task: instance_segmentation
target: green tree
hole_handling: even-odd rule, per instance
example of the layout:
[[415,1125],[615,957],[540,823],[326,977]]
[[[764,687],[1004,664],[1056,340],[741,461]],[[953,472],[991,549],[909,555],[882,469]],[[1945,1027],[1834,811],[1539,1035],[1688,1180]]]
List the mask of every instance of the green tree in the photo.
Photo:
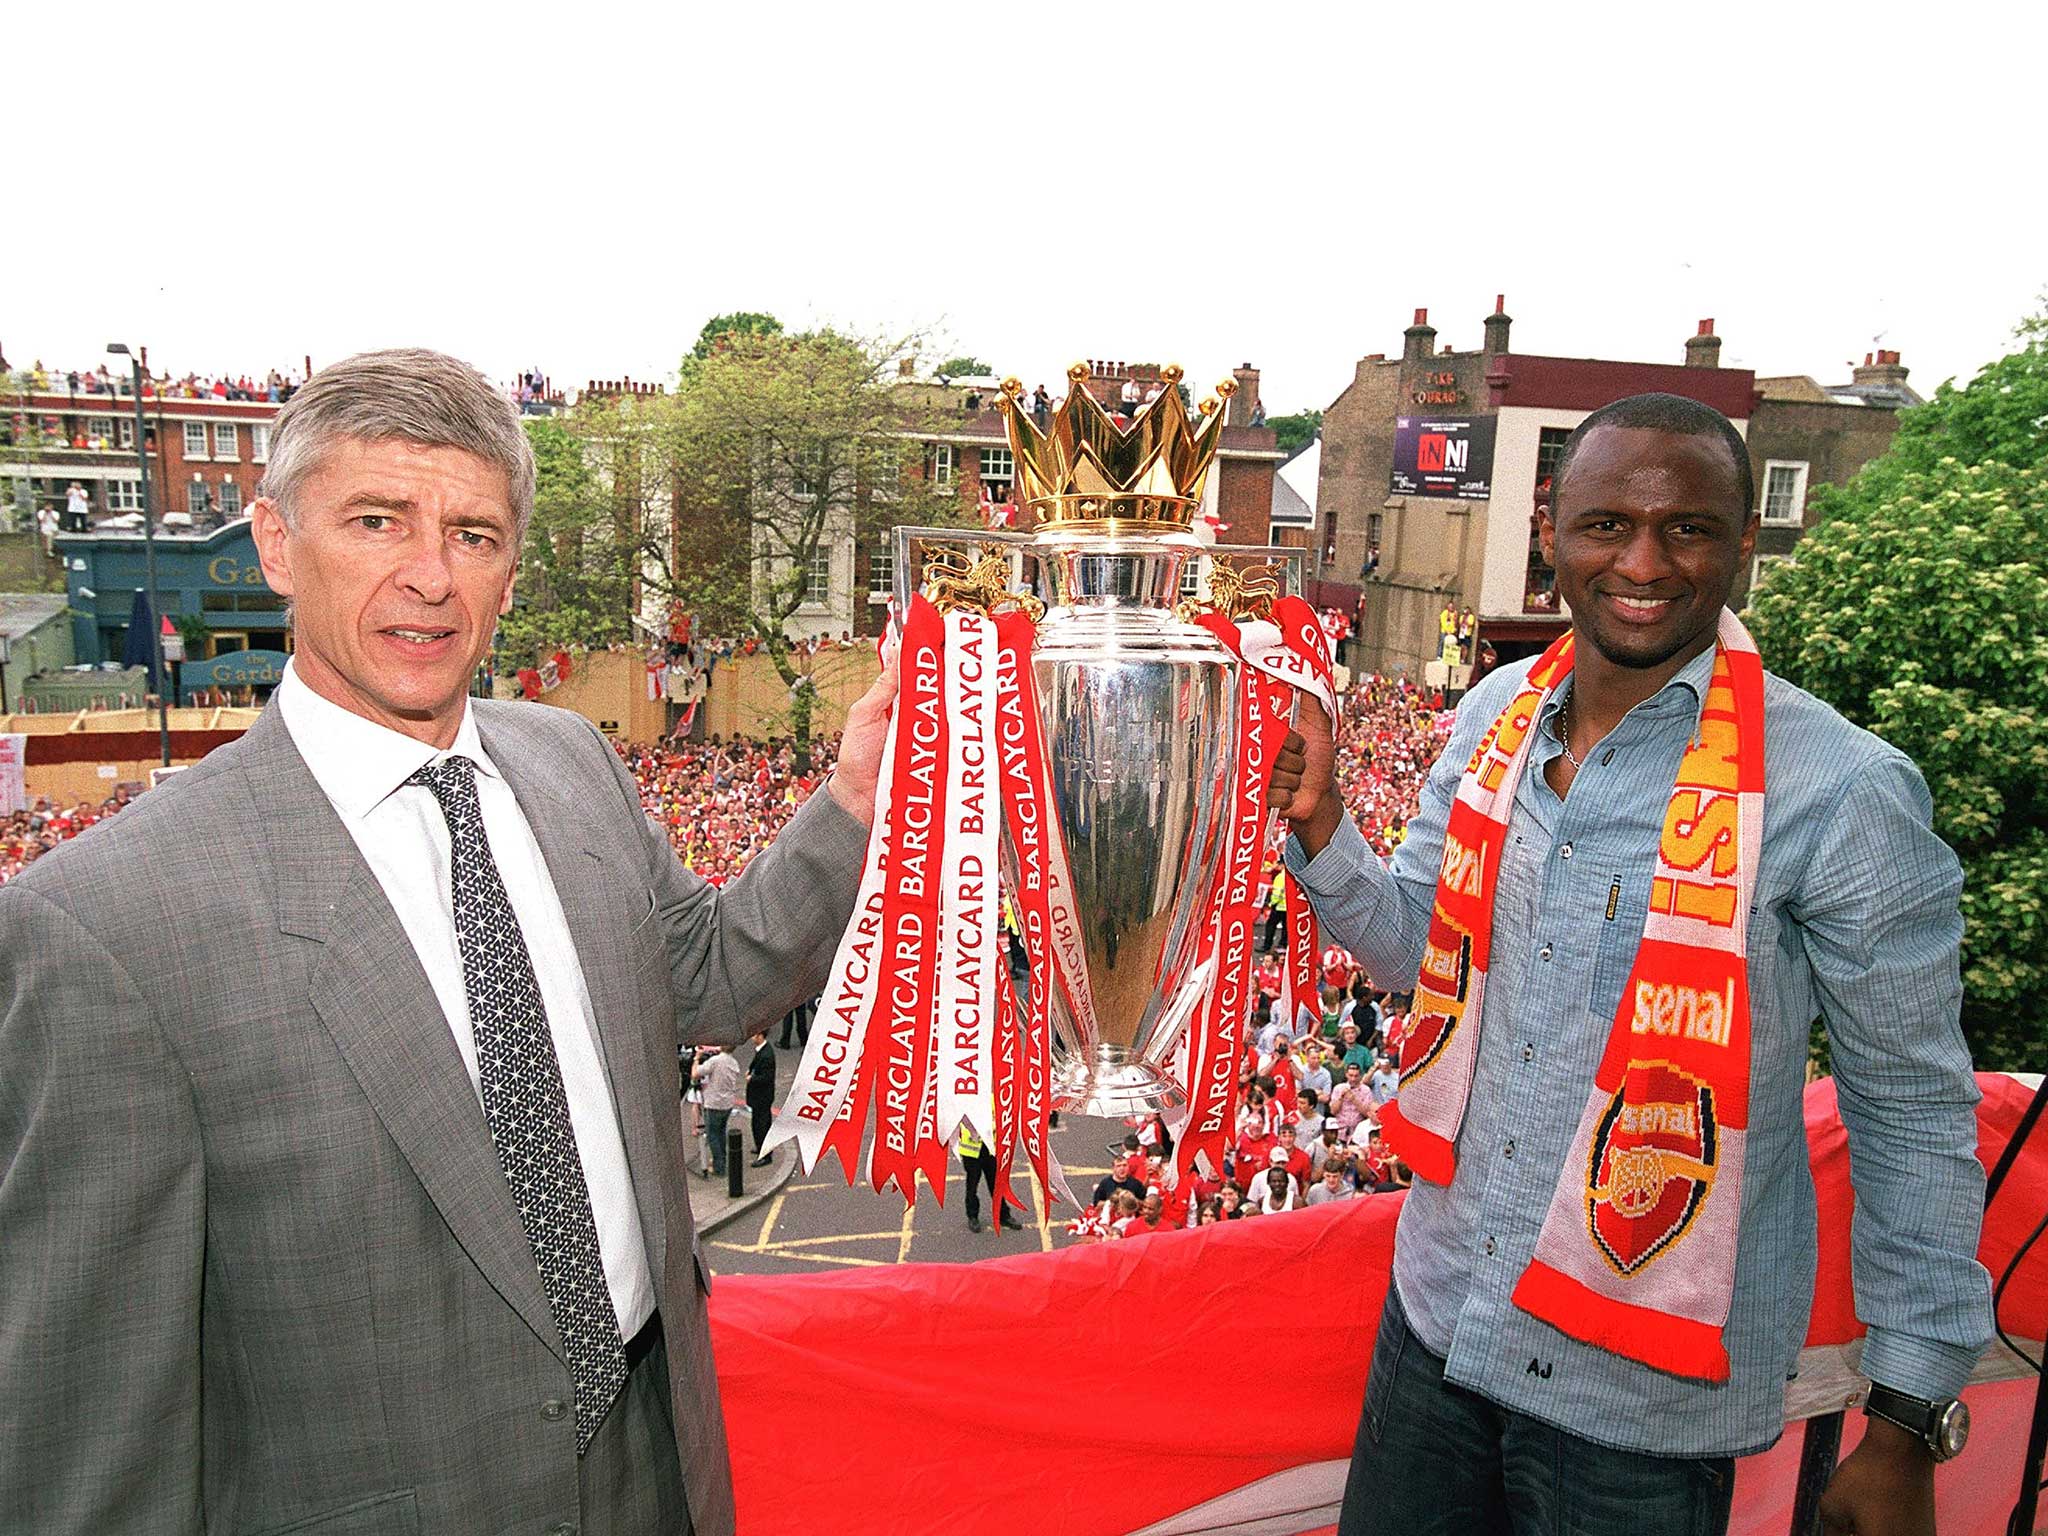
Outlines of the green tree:
[[580,419],[528,418],[524,424],[536,461],[535,504],[522,553],[513,609],[500,620],[496,646],[501,668],[533,665],[541,657],[567,647],[602,649],[631,642],[639,532],[636,481],[617,494],[621,464],[632,448],[620,442],[615,402],[594,400],[578,407]]
[[[786,685],[807,674],[811,660],[795,651],[790,630],[811,603],[814,562],[847,546],[872,553],[895,524],[973,525],[977,521],[957,482],[943,484],[926,472],[926,440],[958,420],[939,390],[902,382],[895,363],[917,339],[852,337],[828,330],[794,335],[765,331],[727,331],[717,347],[685,364],[676,396],[639,399],[633,436],[642,509],[641,576],[653,597],[680,602],[705,636],[756,636]],[[808,743],[809,708],[790,712],[800,751]]]
[[971,354],[952,358],[939,365],[937,372],[939,376],[950,379],[993,376],[994,370],[987,363]]
[[1774,564],[1752,595],[1748,618],[1767,665],[1906,752],[1920,765],[1934,799],[1934,827],[1964,864],[1963,1022],[1980,1069],[2040,1068],[2048,1038],[2048,699],[2048,478],[2041,463],[2048,420],[2048,322],[2038,316],[2020,326],[2021,349],[1904,414],[1892,450],[1822,498],[1825,516],[1790,561]]
[[700,362],[711,355],[725,338],[732,336],[761,336],[782,334],[782,323],[771,314],[759,312],[732,312],[714,317],[705,323],[687,361]]
[[1322,424],[1323,412],[1318,409],[1285,415],[1267,417],[1266,425],[1275,431],[1278,449],[1291,455],[1314,439]]

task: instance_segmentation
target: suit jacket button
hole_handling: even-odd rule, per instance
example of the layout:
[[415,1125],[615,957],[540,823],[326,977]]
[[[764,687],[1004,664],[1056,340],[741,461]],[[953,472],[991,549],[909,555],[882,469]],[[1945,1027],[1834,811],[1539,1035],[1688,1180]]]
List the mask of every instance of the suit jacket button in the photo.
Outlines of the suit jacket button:
[[564,1418],[568,1412],[567,1405],[560,1399],[549,1399],[544,1402],[541,1408],[541,1416],[548,1421],[558,1421]]
[[577,1526],[571,1522],[561,1522],[549,1528],[545,1536],[576,1536]]

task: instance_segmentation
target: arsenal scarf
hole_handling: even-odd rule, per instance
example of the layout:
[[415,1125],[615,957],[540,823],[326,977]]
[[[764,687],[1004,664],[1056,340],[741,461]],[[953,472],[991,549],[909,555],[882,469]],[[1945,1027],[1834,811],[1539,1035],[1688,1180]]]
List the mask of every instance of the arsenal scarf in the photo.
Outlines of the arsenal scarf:
[[[1746,979],[1746,927],[1761,841],[1764,791],[1763,670],[1754,644],[1732,612],[1720,616],[1713,671],[1696,734],[1678,769],[1657,852],[1646,926],[1533,1255],[1512,1296],[1518,1306],[1581,1341],[1674,1374],[1722,1382],[1730,1370],[1722,1336],[1732,1296],[1750,1082],[1750,1018]],[[1399,1096],[1381,1110],[1386,1139],[1421,1179],[1448,1185],[1456,1171],[1455,1147],[1476,1064],[1501,851],[1543,703],[1571,674],[1573,638],[1568,634],[1547,650],[1471,754],[1452,806],[1409,1033],[1402,1046]]]

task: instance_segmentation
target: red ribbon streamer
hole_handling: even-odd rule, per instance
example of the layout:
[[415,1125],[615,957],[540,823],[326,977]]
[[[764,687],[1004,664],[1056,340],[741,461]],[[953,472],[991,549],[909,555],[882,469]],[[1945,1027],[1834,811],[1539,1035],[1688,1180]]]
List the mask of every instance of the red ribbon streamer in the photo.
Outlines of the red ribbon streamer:
[[[940,861],[944,839],[946,726],[943,707],[944,627],[938,611],[921,595],[913,597],[904,625],[896,761],[892,764],[891,845],[884,900],[882,953],[886,970],[862,1065],[872,1058],[877,1119],[869,1172],[877,1191],[893,1182],[908,1203],[914,1202],[916,1169],[929,1165],[922,1138],[930,1123],[927,1102],[936,1001]],[[937,1147],[942,1183],[945,1147]]]
[[1023,1047],[1019,1064],[1022,1086],[1018,1131],[1042,1191],[1050,1193],[1047,1140],[1050,1097],[1050,989],[1053,971],[1048,868],[1048,839],[1059,834],[1052,822],[1046,755],[1030,664],[1034,624],[1023,614],[1014,610],[997,615],[998,749],[1005,814],[1017,860],[1016,896],[1030,972]]

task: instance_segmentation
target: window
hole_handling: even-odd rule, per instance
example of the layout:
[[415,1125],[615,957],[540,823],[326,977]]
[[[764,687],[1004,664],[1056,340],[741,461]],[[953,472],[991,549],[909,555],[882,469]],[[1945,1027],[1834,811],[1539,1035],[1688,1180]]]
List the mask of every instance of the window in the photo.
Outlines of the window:
[[798,498],[809,499],[820,495],[830,480],[826,451],[823,445],[813,444],[800,447],[792,454],[791,494]]
[[239,448],[237,428],[234,423],[216,423],[213,429],[214,453],[217,458],[233,461],[239,459]]
[[983,448],[980,452],[980,480],[989,485],[993,495],[997,484],[1006,489],[1015,477],[1013,453],[1007,448]]
[[116,426],[116,439],[120,448],[124,450],[132,451],[134,447],[134,425],[133,420],[125,417],[118,420]]
[[201,608],[203,613],[275,613],[284,611],[285,599],[265,589],[259,592],[206,592],[201,594]]
[[870,553],[868,591],[871,600],[885,602],[893,595],[894,573],[894,552],[893,537],[885,535],[878,547]]
[[871,455],[869,473],[871,495],[883,497],[894,497],[900,489],[901,477],[900,451],[895,444],[875,446]]
[[184,445],[184,457],[188,460],[208,458],[207,445],[207,437],[205,424],[196,422],[187,422],[183,424]]
[[829,549],[818,548],[813,551],[809,561],[804,601],[806,605],[825,606],[829,603],[831,586],[831,553]]
[[1199,598],[1202,576],[1202,560],[1198,557],[1191,558],[1183,565],[1180,576],[1179,595],[1182,599],[1193,601]]
[[949,487],[953,484],[956,456],[956,449],[950,444],[939,443],[930,445],[928,460],[928,477],[935,486]]
[[1749,590],[1753,595],[1770,566],[1790,559],[1790,556],[1782,554],[1760,554],[1753,557],[1749,583]]
[[103,482],[108,510],[115,513],[138,512],[143,510],[141,483],[139,479],[109,479]]
[[218,509],[223,516],[229,518],[239,517],[242,509],[242,490],[235,481],[224,478],[221,483],[217,500]]
[[1571,430],[1563,427],[1547,427],[1539,429],[1535,494],[1539,500],[1547,501],[1550,496],[1553,480]]
[[267,462],[271,431],[270,425],[266,423],[251,424],[251,456],[253,461],[257,463]]
[[87,435],[89,440],[110,446],[115,441],[114,420],[110,417],[90,417],[87,421]]
[[1765,467],[1761,519],[1766,524],[1800,526],[1803,520],[1806,484],[1809,467],[1807,461],[1768,461]]

